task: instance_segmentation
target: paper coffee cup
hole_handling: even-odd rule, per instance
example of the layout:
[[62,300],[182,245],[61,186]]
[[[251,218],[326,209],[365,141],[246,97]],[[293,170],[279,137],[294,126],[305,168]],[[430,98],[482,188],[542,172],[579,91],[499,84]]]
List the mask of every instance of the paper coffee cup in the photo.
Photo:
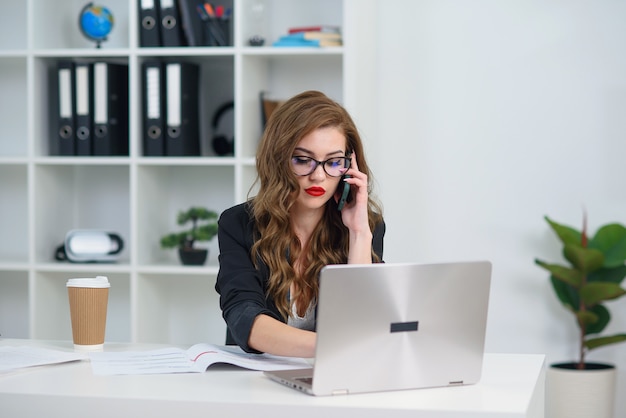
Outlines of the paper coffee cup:
[[101,350],[104,344],[108,299],[110,284],[107,277],[102,276],[98,276],[94,278],[75,278],[67,280],[67,285],[70,307],[71,325],[74,345],[76,349],[91,350]]

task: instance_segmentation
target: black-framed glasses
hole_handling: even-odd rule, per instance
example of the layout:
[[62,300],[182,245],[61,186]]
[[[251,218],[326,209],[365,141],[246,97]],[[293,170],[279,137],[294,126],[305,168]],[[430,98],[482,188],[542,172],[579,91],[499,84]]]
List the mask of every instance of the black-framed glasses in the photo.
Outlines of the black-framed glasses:
[[323,161],[319,161],[307,156],[293,156],[291,159],[292,168],[294,173],[299,176],[307,176],[314,172],[318,165],[321,165],[325,173],[332,177],[339,177],[345,174],[346,171],[350,168],[351,162],[351,158],[347,157],[334,157]]

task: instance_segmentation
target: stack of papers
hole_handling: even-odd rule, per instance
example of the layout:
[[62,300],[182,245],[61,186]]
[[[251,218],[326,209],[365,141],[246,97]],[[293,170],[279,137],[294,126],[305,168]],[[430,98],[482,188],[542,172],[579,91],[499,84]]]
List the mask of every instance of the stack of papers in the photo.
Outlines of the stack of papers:
[[6,346],[0,348],[0,373],[4,373],[30,367],[55,364],[77,361],[87,359],[86,355],[82,353],[68,352],[43,348],[26,346]]

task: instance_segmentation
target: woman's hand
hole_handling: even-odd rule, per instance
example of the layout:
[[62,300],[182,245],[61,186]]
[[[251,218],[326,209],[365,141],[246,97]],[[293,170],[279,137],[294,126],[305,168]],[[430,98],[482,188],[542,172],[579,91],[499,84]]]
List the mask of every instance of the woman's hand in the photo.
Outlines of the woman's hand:
[[[348,258],[348,263],[371,263],[371,247],[372,233],[369,226],[368,211],[368,180],[367,175],[359,171],[357,162],[354,152],[352,156],[351,166],[345,174],[351,177],[345,177],[343,181],[350,184],[352,194],[353,198],[351,202],[346,202],[342,210],[342,220],[344,224],[348,228],[350,235],[350,244]],[[340,191],[344,187],[340,185]]]

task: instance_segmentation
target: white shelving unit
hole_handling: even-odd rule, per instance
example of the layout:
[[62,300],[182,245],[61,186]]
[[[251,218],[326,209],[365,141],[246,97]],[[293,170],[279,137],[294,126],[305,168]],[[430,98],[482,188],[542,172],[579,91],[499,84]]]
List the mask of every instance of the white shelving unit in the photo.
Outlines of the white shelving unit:
[[[364,0],[229,0],[219,3],[233,9],[232,47],[139,48],[137,1],[111,0],[100,2],[114,13],[115,25],[109,40],[99,49],[81,35],[76,21],[85,0],[29,0],[22,2],[0,0],[4,18],[0,30],[0,190],[0,334],[6,338],[71,339],[65,282],[69,277],[107,275],[111,282],[106,341],[176,343],[223,342],[225,330],[214,286],[217,270],[217,239],[209,243],[210,255],[206,267],[181,267],[174,251],[160,250],[159,236],[176,229],[175,213],[191,205],[204,205],[219,212],[245,199],[255,176],[254,155],[262,131],[258,92],[267,90],[274,98],[286,98],[305,89],[320,89],[347,106],[362,110],[364,97],[346,74],[346,68],[357,69],[364,57],[357,45],[359,33],[368,34],[367,17],[375,2]],[[55,131],[50,115],[49,79],[59,59],[106,60],[129,64],[129,157],[62,157],[49,155],[49,138]],[[141,63],[152,58],[188,60],[200,64],[202,77],[200,97],[202,156],[181,158],[142,157]],[[264,29],[270,43],[292,26],[322,24],[343,26],[344,47],[316,49],[249,47],[245,35],[252,24],[249,10],[253,3],[265,5]],[[102,229],[119,233],[126,243],[120,261],[113,264],[76,264],[54,261],[54,251],[70,228]],[[222,102],[234,98],[235,108],[231,130],[235,140],[234,157],[216,156],[210,148],[212,113]]]

